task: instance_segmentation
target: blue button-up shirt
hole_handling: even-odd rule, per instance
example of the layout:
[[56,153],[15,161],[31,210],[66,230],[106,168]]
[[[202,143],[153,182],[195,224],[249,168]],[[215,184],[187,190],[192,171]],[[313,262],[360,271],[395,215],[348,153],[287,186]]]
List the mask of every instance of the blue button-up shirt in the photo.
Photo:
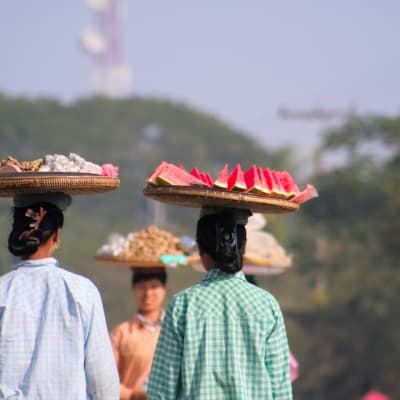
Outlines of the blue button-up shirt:
[[119,380],[109,338],[101,299],[98,290],[88,279],[60,268],[56,259],[51,258],[36,260],[28,260],[18,263],[13,270],[0,278],[0,399],[49,399],[83,400],[92,399],[113,400],[119,399]]

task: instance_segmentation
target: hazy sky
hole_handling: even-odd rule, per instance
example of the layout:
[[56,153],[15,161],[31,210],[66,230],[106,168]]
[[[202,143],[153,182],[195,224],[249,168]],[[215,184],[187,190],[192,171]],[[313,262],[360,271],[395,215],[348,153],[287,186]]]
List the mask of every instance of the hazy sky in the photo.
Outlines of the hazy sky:
[[[399,40],[400,2],[396,0],[271,1],[265,0],[242,1],[230,0],[126,0],[126,15],[123,22],[125,60],[133,67],[133,94],[143,96],[163,96],[211,113],[233,126],[243,130],[269,146],[292,144],[307,150],[317,143],[319,130],[326,125],[315,122],[282,120],[276,112],[281,105],[296,110],[307,110],[312,108],[343,109],[352,105],[360,112],[380,112],[394,114],[400,111],[400,57]],[[0,11],[0,90],[9,94],[36,96],[53,96],[67,101],[90,94],[87,78],[92,62],[79,46],[79,33],[85,26],[94,25],[94,15],[82,0],[37,0],[33,1],[3,0]]]

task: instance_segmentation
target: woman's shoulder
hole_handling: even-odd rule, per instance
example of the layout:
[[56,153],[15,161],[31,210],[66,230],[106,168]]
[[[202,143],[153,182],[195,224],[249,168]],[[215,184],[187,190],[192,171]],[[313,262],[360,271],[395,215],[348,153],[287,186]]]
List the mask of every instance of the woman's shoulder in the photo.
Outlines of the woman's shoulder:
[[66,286],[74,295],[74,297],[81,299],[85,299],[90,302],[92,302],[100,298],[100,294],[98,289],[94,282],[87,277],[60,267],[59,266],[58,272],[62,277],[64,281]]
[[96,286],[95,285],[89,278],[77,273],[73,272],[62,267],[58,268],[58,269],[62,276],[67,280],[77,285],[85,286],[85,287],[97,290]]

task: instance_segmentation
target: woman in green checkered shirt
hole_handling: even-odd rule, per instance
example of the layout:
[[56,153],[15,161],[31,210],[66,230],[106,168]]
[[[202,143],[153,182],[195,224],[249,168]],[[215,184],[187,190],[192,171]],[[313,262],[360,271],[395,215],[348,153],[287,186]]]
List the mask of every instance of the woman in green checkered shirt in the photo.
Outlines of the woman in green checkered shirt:
[[290,377],[288,343],[283,318],[278,304],[274,297],[265,290],[248,283],[241,269],[246,240],[245,226],[249,212],[245,210],[221,209],[203,209],[197,225],[196,238],[202,263],[207,272],[202,282],[175,295],[169,305],[166,313],[153,362],[148,391],[148,400],[173,400],[177,399],[204,400],[292,400],[292,391]]

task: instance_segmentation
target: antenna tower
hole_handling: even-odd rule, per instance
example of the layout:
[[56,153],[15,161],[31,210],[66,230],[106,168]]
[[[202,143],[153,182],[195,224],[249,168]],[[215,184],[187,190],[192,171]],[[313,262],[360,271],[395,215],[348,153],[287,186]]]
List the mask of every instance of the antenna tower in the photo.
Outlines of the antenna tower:
[[93,66],[89,76],[89,83],[92,91],[97,94],[115,97],[122,97],[130,94],[132,77],[131,69],[129,65],[125,63],[123,58],[122,31],[123,0],[84,0],[86,4],[95,14],[95,27],[88,27],[83,29],[81,33],[81,41],[84,51],[93,59]]

